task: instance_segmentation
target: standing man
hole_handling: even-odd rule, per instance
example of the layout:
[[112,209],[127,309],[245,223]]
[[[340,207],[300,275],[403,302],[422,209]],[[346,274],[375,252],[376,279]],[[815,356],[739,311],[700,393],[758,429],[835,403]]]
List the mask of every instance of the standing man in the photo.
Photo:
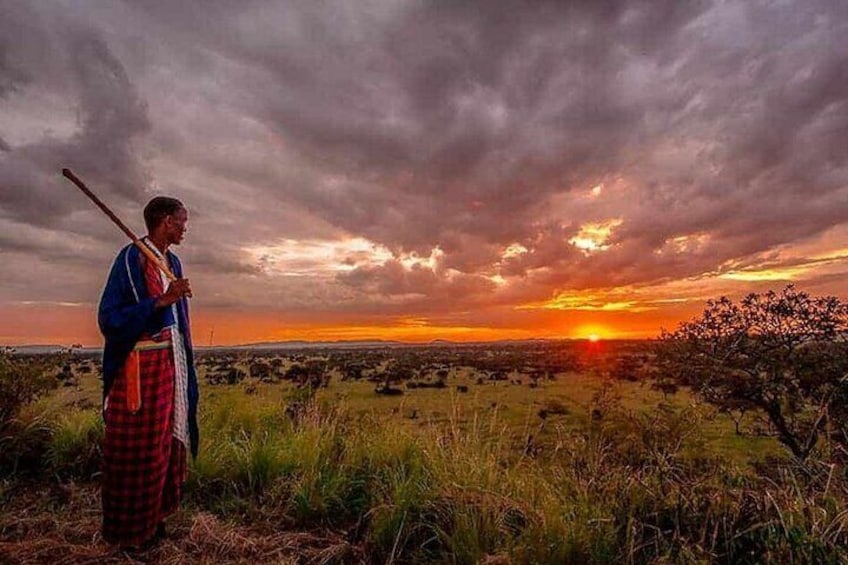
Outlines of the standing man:
[[115,259],[100,302],[98,322],[105,339],[103,363],[105,436],[103,444],[102,493],[104,540],[126,548],[138,548],[164,536],[164,518],[179,508],[183,483],[186,477],[186,450],[196,457],[198,445],[197,409],[198,387],[193,355],[187,297],[191,296],[189,281],[183,277],[180,261],[168,246],[180,244],[186,231],[187,211],[178,199],[156,196],[145,206],[144,215],[148,235],[141,240],[169,267],[178,280],[169,283],[164,273],[133,244],[125,246]]

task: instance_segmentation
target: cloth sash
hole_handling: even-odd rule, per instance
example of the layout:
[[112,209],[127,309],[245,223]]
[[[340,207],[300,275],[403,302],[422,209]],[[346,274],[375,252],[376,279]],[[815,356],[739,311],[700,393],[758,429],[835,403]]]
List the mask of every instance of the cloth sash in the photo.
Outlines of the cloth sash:
[[134,414],[138,412],[141,407],[141,380],[140,357],[139,352],[162,349],[167,349],[171,347],[170,341],[165,341],[159,342],[151,340],[144,340],[137,342],[134,348],[128,356],[124,366],[124,373],[127,387],[126,394],[126,402],[128,410]]

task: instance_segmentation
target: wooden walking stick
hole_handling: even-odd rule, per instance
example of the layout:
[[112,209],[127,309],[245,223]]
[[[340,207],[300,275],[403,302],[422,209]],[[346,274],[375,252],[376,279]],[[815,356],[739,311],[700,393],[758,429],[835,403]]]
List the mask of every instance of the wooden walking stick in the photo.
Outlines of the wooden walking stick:
[[145,256],[161,269],[169,280],[173,282],[178,279],[173,273],[145,243],[140,240],[105,204],[68,168],[62,168],[62,174],[73,183],[87,196],[126,234]]

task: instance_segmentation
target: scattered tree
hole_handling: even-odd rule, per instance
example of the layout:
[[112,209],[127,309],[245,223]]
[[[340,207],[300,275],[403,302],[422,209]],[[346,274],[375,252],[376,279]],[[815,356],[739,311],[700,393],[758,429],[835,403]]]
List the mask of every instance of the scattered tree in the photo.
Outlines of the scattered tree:
[[699,317],[683,324],[673,333],[664,332],[660,339],[658,362],[662,377],[690,387],[707,401],[726,411],[755,412],[766,416],[781,443],[799,460],[805,460],[815,448],[821,434],[829,430],[828,436],[845,445],[848,390],[848,306],[835,297],[813,297],[788,285],[782,292],[753,293],[736,303],[725,297],[707,303],[707,307]]

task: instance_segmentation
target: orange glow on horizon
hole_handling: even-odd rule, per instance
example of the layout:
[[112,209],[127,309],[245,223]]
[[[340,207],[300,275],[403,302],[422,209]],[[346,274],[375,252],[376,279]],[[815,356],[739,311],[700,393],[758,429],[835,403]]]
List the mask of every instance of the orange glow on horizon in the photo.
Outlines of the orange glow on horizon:
[[[594,343],[602,340],[623,338],[629,336],[621,332],[617,332],[613,329],[599,324],[591,323],[578,326],[575,330],[575,333],[569,337],[586,340]],[[638,336],[641,337],[650,337],[648,336]]]
[[[813,294],[844,296],[843,282],[848,255],[844,242],[848,228],[839,228],[823,238],[790,247],[746,261],[729,261],[703,276],[663,281],[648,285],[598,286],[541,288],[526,294],[520,292],[521,284],[508,270],[487,272],[491,301],[481,295],[477,301],[454,308],[449,304],[427,304],[405,311],[396,304],[365,303],[361,311],[347,303],[330,303],[288,311],[260,305],[224,308],[208,306],[199,298],[193,302],[192,337],[196,346],[222,346],[279,341],[347,341],[388,340],[413,343],[447,340],[458,342],[540,339],[572,339],[598,344],[606,340],[655,338],[663,328],[673,330],[682,321],[701,314],[708,299],[724,295],[737,298],[747,293],[781,288],[786,280],[792,280]],[[266,249],[256,249],[267,277],[325,277],[350,270],[353,264],[364,266],[382,265],[390,257],[407,271],[434,272],[442,263],[442,248],[433,247],[429,254],[395,253],[360,237],[335,242],[324,240],[295,241],[286,239]],[[102,346],[103,340],[96,323],[96,303],[41,299],[0,303],[0,345],[40,344]],[[587,252],[601,254],[619,220],[584,225],[581,232],[596,248]],[[694,252],[711,242],[707,234],[693,233],[670,238],[661,253]],[[532,242],[514,242],[500,249],[500,266],[507,266],[533,253]],[[803,279],[815,277],[809,288]]]
[[[309,319],[302,316],[298,319],[284,313],[229,311],[197,308],[193,313],[192,334],[196,346],[220,346],[277,341],[349,341],[388,340],[415,343],[424,343],[441,339],[458,342],[540,339],[573,339],[584,340],[595,334],[600,340],[642,338],[651,338],[657,335],[661,326],[672,327],[675,321],[652,318],[653,313],[601,312],[586,311],[566,313],[551,310],[519,311],[514,319],[508,320],[499,317],[467,323],[441,324],[422,317],[403,317],[384,321],[379,319],[359,320],[327,315]],[[97,327],[94,306],[58,307],[54,305],[29,305],[0,306],[0,317],[10,322],[0,332],[0,344],[14,346],[30,344],[44,344],[101,346],[103,341]]]

